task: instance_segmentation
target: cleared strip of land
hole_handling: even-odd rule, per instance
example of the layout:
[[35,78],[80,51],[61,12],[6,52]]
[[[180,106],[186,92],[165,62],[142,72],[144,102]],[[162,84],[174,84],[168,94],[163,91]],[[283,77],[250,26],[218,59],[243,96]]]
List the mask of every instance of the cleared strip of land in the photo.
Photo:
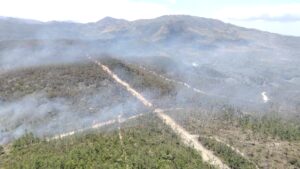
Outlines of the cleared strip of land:
[[[203,160],[219,168],[225,169],[230,168],[225,164],[209,150],[208,150],[197,140],[189,133],[179,125],[170,117],[161,110],[163,109],[155,109],[154,111],[162,121],[172,129],[175,133],[179,135],[182,140],[189,146],[201,153]],[[98,65],[107,73],[119,84],[124,87],[129,93],[135,97],[140,101],[147,107],[152,108],[154,108],[153,104],[145,98],[138,92],[134,89],[126,82],[122,80],[115,74],[110,70],[108,66],[102,64],[101,62],[93,60],[92,59],[91,57],[87,57]]]

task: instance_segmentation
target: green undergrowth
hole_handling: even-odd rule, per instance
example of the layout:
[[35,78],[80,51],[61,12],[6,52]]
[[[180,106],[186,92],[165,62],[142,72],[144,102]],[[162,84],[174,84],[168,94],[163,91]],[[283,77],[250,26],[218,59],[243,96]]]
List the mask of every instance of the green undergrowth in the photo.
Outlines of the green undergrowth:
[[235,169],[254,169],[256,168],[254,164],[249,161],[239,154],[237,153],[229,147],[211,138],[199,137],[199,141],[206,147],[211,150],[227,164],[230,168]]
[[259,133],[264,136],[270,136],[274,138],[277,138],[281,140],[294,141],[300,140],[300,125],[295,124],[291,122],[283,120],[282,118],[269,116],[264,116],[260,118],[251,116],[246,116],[238,119],[238,124],[245,129],[249,129],[253,131],[255,133]]
[[237,110],[233,108],[228,108],[220,113],[220,120],[228,123],[226,124],[232,124],[242,128],[243,129],[248,129],[252,131],[257,134],[261,135],[263,137],[271,137],[275,139],[290,141],[295,141],[300,140],[300,127],[299,122],[300,122],[298,118],[293,119],[289,119],[282,117],[285,116],[276,112],[268,112],[262,115],[254,114],[248,114],[242,113]]

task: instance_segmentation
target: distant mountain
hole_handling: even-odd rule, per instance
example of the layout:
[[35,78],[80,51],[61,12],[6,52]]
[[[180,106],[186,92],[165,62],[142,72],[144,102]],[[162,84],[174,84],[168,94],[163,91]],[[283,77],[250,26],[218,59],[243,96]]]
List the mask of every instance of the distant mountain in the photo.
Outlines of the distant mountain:
[[[122,19],[116,19],[107,17],[97,22],[84,24],[68,22],[43,22],[10,18],[0,18],[0,41],[11,40],[24,40],[33,39],[42,40],[49,39],[53,40],[60,39],[87,40],[109,41],[118,45],[116,50],[123,47],[122,43],[126,43],[135,48],[148,47],[152,46],[151,49],[164,47],[157,53],[168,53],[172,55],[177,54],[183,54],[179,51],[171,52],[169,50],[174,51],[173,48],[179,48],[184,49],[184,54],[188,52],[191,56],[202,50],[213,50],[221,47],[223,48],[238,49],[253,47],[260,50],[275,50],[279,48],[283,48],[287,50],[292,50],[298,47],[300,41],[299,37],[282,36],[277,34],[269,33],[251,29],[247,29],[224,23],[218,20],[182,15],[173,15],[169,16],[163,16],[155,19],[139,20],[130,22]],[[134,55],[134,52],[128,52]]]
[[[41,22],[37,21],[4,17],[0,18],[1,29],[1,33],[6,35],[1,37],[1,40],[14,39],[25,39],[40,38],[36,36],[47,37],[43,34],[51,34],[62,35],[60,36],[53,36],[48,38],[54,39],[59,38],[61,39],[66,38],[80,38],[84,39],[88,38],[93,39],[104,38],[108,33],[116,35],[120,32],[129,33],[124,37],[131,35],[140,36],[149,38],[150,36],[154,40],[165,39],[169,36],[173,37],[173,35],[182,36],[186,38],[191,38],[191,36],[196,40],[201,37],[211,41],[222,39],[225,41],[243,41],[257,40],[257,38],[272,38],[275,40],[282,36],[251,29],[247,29],[224,23],[217,20],[197,17],[182,15],[172,15],[168,16],[164,16],[153,19],[142,20],[138,20],[130,22],[122,19],[117,19],[109,17],[106,17],[99,21],[94,23],[83,24],[71,22]],[[29,32],[25,36],[22,32],[26,30]],[[288,37],[292,40],[296,38]],[[69,33],[65,35],[68,29]],[[14,29],[14,32],[10,31]]]

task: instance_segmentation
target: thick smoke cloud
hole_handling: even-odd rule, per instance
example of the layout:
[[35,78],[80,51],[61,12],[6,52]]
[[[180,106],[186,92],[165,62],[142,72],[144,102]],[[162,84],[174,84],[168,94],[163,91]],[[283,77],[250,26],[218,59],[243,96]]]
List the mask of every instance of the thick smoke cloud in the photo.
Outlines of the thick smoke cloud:
[[128,99],[115,105],[99,108],[102,102],[108,102],[104,100],[103,93],[98,93],[94,95],[84,98],[88,105],[87,109],[78,108],[76,105],[69,100],[62,98],[49,99],[44,94],[40,93],[38,94],[33,94],[20,99],[14,102],[1,102],[0,111],[0,144],[5,144],[12,140],[20,137],[26,133],[31,132],[37,136],[41,137],[52,136],[60,133],[67,132],[92,126],[95,123],[109,120],[116,119],[118,115],[122,114],[123,117],[131,116],[143,112],[147,112],[143,108],[140,103],[133,99]]
[[[87,50],[84,50],[84,46],[80,46],[80,44],[73,44],[72,41],[66,41],[62,40],[54,41],[50,40],[48,41],[30,40],[28,41],[22,41],[20,42],[16,41],[10,42],[14,47],[6,49],[0,51],[0,69],[4,70],[8,70],[33,66],[55,64],[72,63],[84,60],[84,52]],[[2,45],[6,45],[3,42]]]

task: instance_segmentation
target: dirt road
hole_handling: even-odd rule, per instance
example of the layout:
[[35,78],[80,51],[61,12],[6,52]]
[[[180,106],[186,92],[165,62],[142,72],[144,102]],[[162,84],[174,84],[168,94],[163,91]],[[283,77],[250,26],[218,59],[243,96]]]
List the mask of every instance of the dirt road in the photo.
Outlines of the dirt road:
[[[208,150],[196,139],[189,133],[179,125],[170,117],[166,114],[164,113],[162,109],[155,109],[153,113],[156,113],[158,117],[176,133],[182,139],[185,144],[193,148],[198,151],[202,155],[203,161],[207,162],[216,167],[224,169],[229,169],[229,167],[225,164],[209,150]],[[94,62],[98,65],[107,73],[118,83],[126,89],[129,93],[135,97],[140,101],[147,107],[152,108],[154,109],[154,107],[152,103],[145,98],[128,84],[128,83],[122,80],[115,74],[105,65],[98,61],[92,60],[93,59],[89,57],[87,58],[91,60]]]

